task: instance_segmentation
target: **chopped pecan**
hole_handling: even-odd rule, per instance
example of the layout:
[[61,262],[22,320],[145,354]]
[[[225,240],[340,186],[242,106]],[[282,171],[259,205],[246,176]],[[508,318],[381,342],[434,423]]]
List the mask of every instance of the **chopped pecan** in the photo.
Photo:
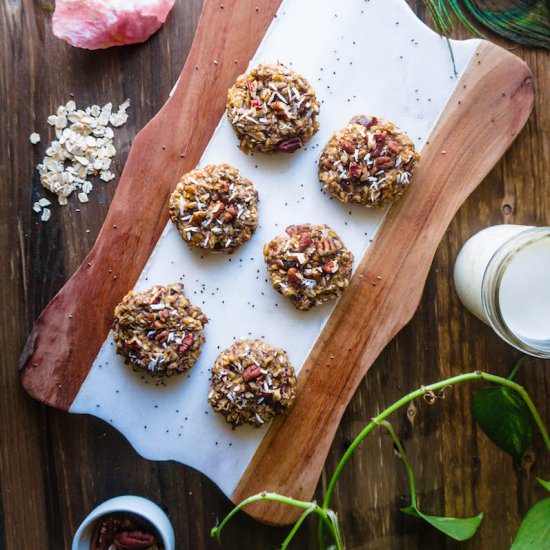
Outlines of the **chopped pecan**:
[[359,163],[351,162],[349,168],[349,174],[351,178],[360,178],[362,173],[362,167]]
[[357,115],[351,119],[351,122],[354,123],[360,124],[366,127],[367,128],[369,128],[377,123],[378,121],[376,117],[370,117],[370,118],[364,115]]
[[138,339],[133,338],[133,339],[129,341],[126,345],[129,349],[136,351],[140,349],[141,349],[141,345]]
[[185,337],[183,339],[178,349],[180,353],[184,353],[189,350],[194,341],[194,334],[192,333],[187,333]]
[[288,281],[291,285],[296,286],[300,285],[302,281],[302,277],[300,272],[295,268],[294,267],[289,269],[287,275]]
[[157,543],[154,536],[148,533],[144,533],[140,531],[122,531],[115,536],[114,541],[115,547],[120,550],[141,550],[148,549],[153,545]]
[[351,142],[346,140],[342,140],[340,143],[340,147],[345,151],[348,153],[353,154],[355,151],[355,147]]
[[160,343],[165,343],[169,335],[169,331],[167,330],[165,330],[159,333],[155,336],[155,340],[159,342]]
[[255,365],[251,365],[251,366],[246,367],[244,371],[243,372],[243,378],[245,382],[256,379],[257,378],[261,375],[261,371],[259,367]]
[[339,249],[339,248],[333,239],[329,238],[323,238],[316,243],[316,247],[318,252],[321,256],[329,254],[334,252]]
[[231,203],[229,203],[224,214],[226,221],[229,221],[233,219],[237,214],[237,210],[235,206]]
[[376,168],[381,169],[387,169],[392,167],[395,165],[395,161],[391,157],[385,156],[381,156],[375,159],[375,164]]
[[271,104],[271,109],[275,112],[276,116],[283,118],[287,120],[290,118],[290,114],[287,105],[280,101],[276,101]]
[[290,138],[279,143],[278,146],[279,151],[283,152],[290,153],[294,152],[299,149],[302,145],[301,139],[297,137],[293,137],[295,138]]
[[312,240],[311,233],[309,232],[304,232],[300,234],[298,244],[299,250],[302,251],[306,249],[311,245],[313,241]]
[[372,157],[378,157],[382,151],[384,147],[385,143],[385,137],[381,134],[375,134],[374,136],[376,143],[375,147],[371,154]]
[[396,141],[392,140],[387,144],[388,151],[389,150],[394,153],[398,154],[400,151],[400,147],[398,143]]
[[285,231],[289,236],[293,236],[310,230],[310,226],[306,224],[301,224],[303,225],[291,225],[286,227]]
[[215,218],[219,217],[222,212],[224,211],[225,207],[225,205],[220,201],[218,201],[211,206],[210,212],[213,218]]

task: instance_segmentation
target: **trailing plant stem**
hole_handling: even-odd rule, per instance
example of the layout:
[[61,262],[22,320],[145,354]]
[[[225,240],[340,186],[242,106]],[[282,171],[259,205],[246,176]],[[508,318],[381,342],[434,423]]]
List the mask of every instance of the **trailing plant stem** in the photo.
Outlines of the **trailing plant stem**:
[[286,548],[303,522],[310,513],[314,512],[323,520],[319,523],[326,526],[332,536],[336,550],[343,550],[343,545],[338,531],[329,517],[328,510],[322,508],[314,502],[302,501],[274,493],[270,493],[264,492],[250,497],[244,500],[232,509],[230,513],[224,518],[220,524],[211,530],[211,536],[216,538],[219,544],[220,540],[221,531],[228,522],[238,511],[255,502],[266,500],[290,505],[305,510],[283,543],[282,550]]
[[467,381],[481,379],[510,388],[518,393],[527,405],[549,452],[550,452],[550,438],[538,411],[523,387],[509,379],[479,371],[458,375],[420,388],[406,395],[391,405],[373,419],[358,435],[347,449],[337,466],[330,480],[323,502],[322,509],[328,509],[336,483],[344,467],[365,437],[394,412],[411,401],[428,393]]
[[409,482],[411,503],[409,504],[413,507],[416,507],[417,503],[416,491],[413,471],[409,463],[404,449],[400,440],[399,439],[392,426],[388,421],[384,420],[379,424],[384,427],[385,427],[390,434],[392,438],[406,470]]
[[281,550],[285,550],[307,517],[314,512],[320,519],[318,533],[319,544],[321,549],[325,549],[324,534],[325,527],[329,532],[334,543],[336,550],[343,550],[343,544],[337,523],[336,514],[329,509],[330,501],[338,479],[342,472],[344,467],[365,437],[378,426],[382,426],[388,430],[402,459],[408,475],[411,497],[411,507],[416,508],[416,493],[413,473],[402,445],[391,425],[386,419],[393,413],[416,398],[426,396],[433,402],[438,397],[435,392],[470,380],[482,380],[506,387],[520,395],[529,410],[540,432],[548,451],[550,452],[550,437],[542,420],[534,404],[523,387],[512,380],[523,360],[522,358],[516,365],[509,377],[505,378],[480,371],[476,371],[455,376],[426,386],[422,386],[399,399],[371,420],[355,438],[340,460],[330,480],[321,507],[315,502],[302,501],[274,493],[264,492],[250,497],[244,500],[239,504],[224,518],[220,524],[211,530],[211,536],[216,538],[220,543],[220,535],[222,530],[227,523],[238,511],[255,502],[266,500],[290,505],[304,510],[283,543]]
[[508,376],[508,380],[513,380],[519,369],[520,368],[527,357],[526,356],[522,356],[517,362]]

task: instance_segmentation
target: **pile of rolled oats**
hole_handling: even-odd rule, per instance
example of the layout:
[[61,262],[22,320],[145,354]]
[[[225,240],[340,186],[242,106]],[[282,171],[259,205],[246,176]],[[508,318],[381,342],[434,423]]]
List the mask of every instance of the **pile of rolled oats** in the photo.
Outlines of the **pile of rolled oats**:
[[[131,102],[127,100],[114,111],[112,103],[108,103],[103,106],[93,105],[82,110],[77,108],[74,100],[70,100],[64,105],[59,106],[56,112],[48,117],[47,123],[55,128],[56,139],[51,142],[46,150],[44,159],[37,167],[43,187],[57,195],[58,203],[63,206],[68,204],[67,198],[77,190],[79,202],[88,202],[88,196],[94,188],[89,178],[97,176],[105,182],[111,181],[115,176],[110,170],[112,160],[116,153],[113,143],[114,133],[112,127],[120,127],[126,123],[128,116],[126,112]],[[42,221],[47,221],[51,215],[49,199],[43,198],[33,203],[33,210],[39,214]],[[34,132],[29,137],[31,144],[40,143],[40,135]]]

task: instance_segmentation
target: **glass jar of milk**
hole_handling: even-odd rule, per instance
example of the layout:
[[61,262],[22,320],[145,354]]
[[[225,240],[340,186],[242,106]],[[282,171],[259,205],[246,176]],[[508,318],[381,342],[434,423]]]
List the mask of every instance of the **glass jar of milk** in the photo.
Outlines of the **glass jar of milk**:
[[454,273],[455,285],[462,303],[475,315],[494,329],[498,335],[511,345],[528,354],[539,357],[550,358],[550,227],[536,227],[517,225],[496,225],[485,229],[474,235],[465,243],[456,260]]

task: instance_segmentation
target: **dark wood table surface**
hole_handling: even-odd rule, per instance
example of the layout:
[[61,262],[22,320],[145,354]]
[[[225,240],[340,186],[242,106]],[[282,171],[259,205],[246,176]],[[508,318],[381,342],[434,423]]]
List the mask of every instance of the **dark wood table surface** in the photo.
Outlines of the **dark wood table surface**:
[[[132,99],[129,122],[117,134],[116,174],[120,173],[133,136],[163,104],[188,55],[202,0],[178,0],[165,26],[147,44],[92,52],[73,48],[51,35],[52,0],[3,0],[0,9],[1,72],[0,77],[0,303],[1,311],[0,348],[0,548],[33,550],[69,548],[72,535],[85,515],[99,502],[116,495],[132,493],[152,498],[168,512],[176,529],[177,549],[217,548],[208,536],[211,526],[230,509],[230,504],[212,482],[191,469],[173,462],[159,463],[142,460],[123,437],[99,419],[57,412],[31,400],[19,386],[17,359],[34,319],[76,268],[94,242],[116,187],[116,181],[95,188],[91,201],[77,212],[72,208],[55,208],[51,222],[41,223],[30,209],[40,190],[35,169],[51,130],[45,117],[73,96],[79,106]],[[418,312],[410,324],[393,340],[369,372],[348,409],[330,453],[318,491],[318,498],[345,447],[371,417],[410,389],[448,376],[480,368],[505,376],[520,355],[462,307],[453,288],[452,269],[457,252],[466,239],[480,228],[499,223],[550,225],[550,53],[519,47],[513,49],[533,70],[537,92],[534,112],[513,146],[457,214],[439,247]],[[475,425],[470,412],[474,384],[455,389],[431,407],[422,401],[392,417],[416,473],[421,507],[430,513],[463,516],[484,512],[485,518],[477,536],[460,547],[471,549],[507,549],[524,513],[545,494],[536,483],[535,476],[550,477],[550,459],[537,436],[519,465],[491,444]],[[454,548],[460,546],[398,510],[407,500],[407,480],[386,433],[373,433],[344,471],[334,499],[349,549]],[[287,530],[261,525],[242,514],[226,529],[224,549],[276,549]],[[545,421],[550,423],[550,375],[547,362],[529,358],[517,379],[527,387]],[[294,548],[316,548],[314,521],[303,527]],[[40,147],[31,147],[27,136],[36,129],[44,138]],[[420,2],[409,1],[421,18],[426,14]]]

